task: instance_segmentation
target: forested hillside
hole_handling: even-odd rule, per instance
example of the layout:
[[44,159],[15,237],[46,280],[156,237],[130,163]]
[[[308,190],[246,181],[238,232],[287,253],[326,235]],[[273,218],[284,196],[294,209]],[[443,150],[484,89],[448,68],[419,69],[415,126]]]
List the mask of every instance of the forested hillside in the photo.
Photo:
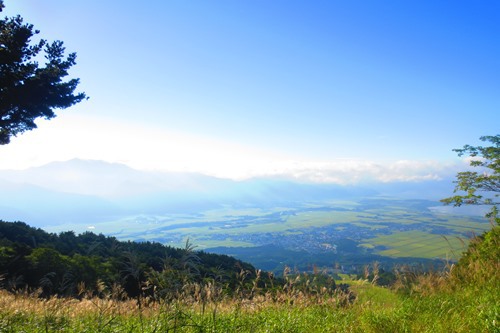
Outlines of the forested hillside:
[[98,284],[109,286],[120,285],[128,296],[135,296],[152,288],[161,288],[164,292],[174,293],[187,283],[208,280],[221,281],[227,289],[234,289],[237,283],[236,276],[244,273],[247,282],[255,277],[256,271],[253,266],[225,255],[219,255],[196,251],[194,246],[187,241],[184,249],[178,249],[152,242],[122,242],[113,237],[109,237],[88,232],[77,235],[71,231],[53,234],[29,226],[22,222],[8,222],[0,221],[0,275],[5,288],[12,291],[27,288],[31,290],[39,288],[44,296],[58,295],[77,296],[83,292],[95,292]]

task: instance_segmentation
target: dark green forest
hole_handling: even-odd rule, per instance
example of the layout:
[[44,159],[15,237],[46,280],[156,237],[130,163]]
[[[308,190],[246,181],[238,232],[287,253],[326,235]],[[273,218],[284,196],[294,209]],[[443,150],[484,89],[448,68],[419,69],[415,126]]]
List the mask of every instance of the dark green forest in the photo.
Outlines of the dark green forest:
[[[10,222],[0,221],[0,287],[12,292],[24,291],[35,292],[41,297],[77,297],[102,296],[103,291],[120,290],[120,294],[126,298],[174,299],[182,294],[186,294],[186,286],[203,285],[207,284],[216,285],[227,295],[238,295],[250,298],[258,292],[262,293],[282,290],[286,284],[286,279],[257,269],[250,264],[226,255],[213,254],[198,250],[188,239],[184,248],[175,248],[154,242],[144,242],[120,241],[113,237],[87,232],[76,235],[72,230],[56,234],[32,227],[22,222]],[[299,289],[303,283],[308,289],[319,286],[335,293],[337,286],[333,277],[322,272],[316,272],[313,282],[298,279],[294,282]],[[287,268],[288,274],[302,276]],[[343,291],[347,291],[347,286],[341,285]]]
[[97,285],[120,286],[128,297],[136,297],[141,294],[147,294],[149,289],[155,289],[156,294],[173,295],[188,282],[199,283],[206,281],[217,281],[229,291],[250,286],[257,273],[253,266],[229,256],[212,254],[201,251],[196,251],[194,246],[187,241],[185,248],[179,249],[152,242],[127,242],[119,241],[115,238],[89,232],[77,235],[73,231],[62,232],[58,234],[50,233],[38,228],[34,228],[22,222],[10,222],[0,221],[0,277],[4,288],[12,291],[24,289],[39,289],[42,296],[47,297],[55,295],[66,296],[77,296],[85,292],[98,292]]

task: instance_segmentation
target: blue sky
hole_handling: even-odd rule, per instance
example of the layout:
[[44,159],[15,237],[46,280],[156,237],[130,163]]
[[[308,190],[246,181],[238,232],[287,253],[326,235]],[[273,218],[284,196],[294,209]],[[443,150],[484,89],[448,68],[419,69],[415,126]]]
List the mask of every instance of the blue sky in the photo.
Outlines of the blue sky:
[[142,169],[198,171],[222,177],[241,178],[262,175],[284,175],[307,180],[344,182],[375,178],[381,180],[433,179],[456,173],[458,159],[451,149],[467,144],[478,144],[479,136],[499,134],[500,117],[500,1],[152,1],[141,3],[134,1],[5,0],[5,15],[19,14],[41,31],[38,37],[64,41],[68,51],[78,53],[77,63],[70,75],[81,79],[79,90],[86,92],[91,98],[70,109],[59,111],[57,119],[39,122],[39,128],[16,138],[8,146],[0,146],[0,169],[21,168],[72,158],[98,159],[123,163]]

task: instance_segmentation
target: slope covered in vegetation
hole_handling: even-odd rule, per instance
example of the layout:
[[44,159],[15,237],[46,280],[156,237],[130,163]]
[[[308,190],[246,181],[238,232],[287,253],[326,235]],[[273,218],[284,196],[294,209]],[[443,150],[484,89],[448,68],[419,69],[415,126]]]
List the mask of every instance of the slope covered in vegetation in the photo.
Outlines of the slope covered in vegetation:
[[[258,272],[253,275],[244,270],[232,270],[233,278],[204,277],[187,267],[199,267],[199,273],[210,268],[192,264],[199,261],[185,258],[187,254],[207,256],[208,260],[223,259],[232,264],[243,265],[234,259],[194,252],[157,247],[171,252],[171,270],[148,271],[145,266],[134,273],[132,259],[126,255],[104,259],[106,251],[117,250],[117,244],[142,256],[158,246],[153,244],[120,243],[105,237],[89,234],[69,237],[110,241],[114,246],[101,246],[101,255],[85,256],[84,252],[97,246],[90,241],[89,247],[75,247],[74,252],[61,252],[64,242],[59,243],[64,237],[42,233],[23,224],[1,224],[16,227],[33,234],[16,233],[19,240],[8,239],[2,228],[2,269],[6,269],[5,260],[13,249],[24,248],[27,252],[23,259],[25,265],[39,263],[32,254],[44,244],[53,246],[48,253],[57,254],[67,260],[78,257],[102,261],[101,270],[110,273],[114,264],[126,283],[138,282],[130,278],[140,271],[146,278],[135,295],[128,284],[110,284],[98,279],[92,287],[79,285],[78,297],[48,297],[45,285],[30,290],[13,284],[14,274],[3,280],[5,289],[0,292],[0,332],[159,332],[436,332],[498,332],[500,319],[499,287],[500,283],[500,225],[495,225],[489,232],[472,240],[467,251],[457,264],[451,264],[443,271],[419,273],[403,267],[396,271],[398,279],[391,289],[377,286],[378,273],[376,269],[366,273],[372,278],[349,281],[351,292],[343,285],[337,285],[320,272],[309,274],[286,271],[282,280],[277,280]],[[32,243],[36,240],[39,247],[33,249],[18,237]],[[174,276],[179,284],[172,283]],[[45,241],[37,235],[48,237]],[[173,289],[161,289],[170,285]],[[191,265],[182,265],[183,260]],[[43,277],[41,273],[29,271]]]
[[207,279],[220,280],[232,288],[237,284],[236,275],[243,271],[248,278],[254,278],[256,273],[253,266],[228,256],[195,251],[195,247],[187,241],[184,249],[179,249],[152,242],[124,242],[99,234],[88,232],[78,235],[71,231],[58,234],[47,233],[41,229],[33,228],[22,222],[13,223],[0,221],[0,271],[5,289],[12,291],[27,289],[31,290],[40,289],[43,296],[77,296],[83,292],[93,291],[99,283],[108,286],[117,285],[122,288],[127,296],[133,297],[144,293],[149,288],[162,288],[163,293],[174,293],[186,283],[199,283]]

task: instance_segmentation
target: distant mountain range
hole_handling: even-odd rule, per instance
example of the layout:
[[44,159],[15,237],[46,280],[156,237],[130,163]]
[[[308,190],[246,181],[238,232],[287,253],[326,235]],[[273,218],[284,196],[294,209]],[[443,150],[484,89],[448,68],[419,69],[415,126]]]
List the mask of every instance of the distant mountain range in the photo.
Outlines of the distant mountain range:
[[75,159],[64,162],[55,162],[39,167],[22,170],[0,170],[0,219],[11,221],[19,220],[38,226],[66,223],[89,223],[107,218],[131,214],[148,214],[196,212],[228,205],[236,207],[268,207],[293,202],[308,203],[328,200],[349,199],[371,196],[386,196],[400,198],[423,199],[437,200],[451,194],[453,187],[452,180],[413,182],[376,183],[345,186],[334,184],[301,183],[287,180],[266,178],[237,181],[212,177],[194,173],[164,172],[154,172],[135,170],[125,165],[100,161]]

